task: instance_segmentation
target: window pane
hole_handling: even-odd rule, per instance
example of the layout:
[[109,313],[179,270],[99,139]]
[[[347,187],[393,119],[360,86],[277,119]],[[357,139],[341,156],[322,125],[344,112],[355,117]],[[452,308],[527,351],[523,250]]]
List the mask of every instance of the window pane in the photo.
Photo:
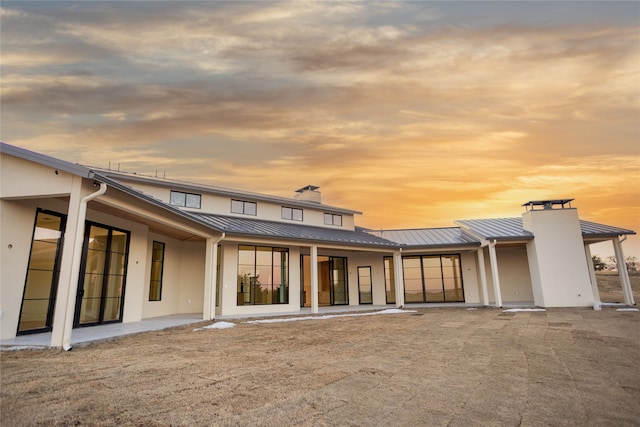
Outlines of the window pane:
[[54,275],[53,271],[29,270],[27,276],[26,286],[24,296],[25,299],[47,299],[51,296],[55,297],[55,295],[51,295],[53,276]]
[[329,214],[325,213],[324,216],[324,224],[331,225],[333,224],[333,218],[332,214]]
[[57,243],[51,243],[47,241],[32,241],[31,257],[29,263],[29,269],[35,269],[52,270],[54,269],[55,259],[58,247]]
[[244,208],[243,210],[244,204],[242,201],[234,200],[232,200],[231,203],[231,212],[233,213],[237,213],[241,214],[244,213]]
[[293,217],[292,209],[287,207],[282,207],[282,213],[281,215],[282,219],[292,219]]
[[201,206],[201,195],[195,194],[187,194],[186,197],[186,207],[194,208],[198,208],[198,210]]
[[186,194],[182,192],[178,192],[172,191],[170,195],[170,204],[176,206],[185,206],[186,204]]
[[257,207],[256,203],[250,202],[245,202],[244,209],[244,213],[248,215],[256,215],[257,211]]
[[293,218],[291,219],[298,221],[303,221],[303,210],[301,209],[294,209],[292,210]]
[[120,298],[106,298],[105,301],[104,317],[104,321],[113,321],[119,319],[120,310],[120,306],[122,299]]
[[123,254],[126,252],[127,244],[127,234],[120,231],[115,230],[112,232],[111,251],[113,253],[119,253]]
[[26,298],[23,302],[21,314],[20,318],[19,331],[25,331],[44,328],[47,326],[46,322],[49,305],[49,299],[27,300]]
[[342,216],[340,215],[334,215],[333,218],[333,225],[340,226],[342,226]]
[[161,296],[163,269],[164,251],[165,245],[161,242],[153,241],[151,270],[150,279],[149,301],[161,301]]

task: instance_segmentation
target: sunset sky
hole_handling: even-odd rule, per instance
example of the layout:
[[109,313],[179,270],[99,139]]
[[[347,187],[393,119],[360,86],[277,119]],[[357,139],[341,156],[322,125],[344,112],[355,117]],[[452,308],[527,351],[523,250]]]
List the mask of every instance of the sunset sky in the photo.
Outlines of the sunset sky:
[[[357,225],[374,228],[451,227],[456,219],[520,216],[525,201],[552,198],[574,198],[581,218],[640,231],[640,2],[458,2],[335,2],[331,1],[143,2],[2,2],[1,18],[1,141],[82,164],[123,170],[289,197],[306,184],[318,185],[325,203],[365,212]],[[636,235],[624,244],[625,253],[640,258],[640,239]],[[604,257],[614,254],[610,244],[591,250]]]

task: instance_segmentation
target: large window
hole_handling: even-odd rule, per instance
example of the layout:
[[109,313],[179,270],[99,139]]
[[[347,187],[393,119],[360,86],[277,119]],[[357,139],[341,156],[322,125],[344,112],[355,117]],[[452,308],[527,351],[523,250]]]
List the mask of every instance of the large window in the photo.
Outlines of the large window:
[[52,326],[52,319],[54,310],[59,272],[59,262],[66,216],[56,213],[38,209],[36,217],[26,278],[18,327],[18,334],[37,332],[50,331]]
[[231,200],[231,212],[234,213],[249,215],[257,215],[257,205],[255,202],[251,202],[238,200]]
[[171,191],[170,196],[170,205],[177,206],[201,209],[201,195],[199,194],[188,193],[176,191]]
[[359,296],[359,304],[372,304],[372,284],[371,267],[358,267],[358,274]]
[[403,257],[403,266],[404,282],[405,302],[409,303],[416,302],[464,302],[464,296],[460,260],[460,255],[437,255],[433,256],[409,256]]
[[85,326],[122,321],[123,306],[125,293],[126,277],[130,236],[130,232],[105,225],[98,224],[87,221],[84,241],[82,265],[79,278],[76,310],[74,322],[74,326]]
[[289,256],[288,249],[284,248],[239,245],[238,262],[237,305],[287,304],[289,300]]
[[153,241],[151,273],[150,278],[149,301],[160,301],[162,292],[163,264],[164,264],[165,244],[161,242]]
[[386,294],[386,304],[392,304],[396,302],[395,287],[395,276],[393,258],[391,257],[384,257],[385,282]]
[[303,209],[296,208],[292,208],[283,206],[281,215],[282,219],[294,220],[295,221],[303,221]]
[[342,226],[342,216],[338,214],[325,213],[324,216],[324,224],[329,225]]

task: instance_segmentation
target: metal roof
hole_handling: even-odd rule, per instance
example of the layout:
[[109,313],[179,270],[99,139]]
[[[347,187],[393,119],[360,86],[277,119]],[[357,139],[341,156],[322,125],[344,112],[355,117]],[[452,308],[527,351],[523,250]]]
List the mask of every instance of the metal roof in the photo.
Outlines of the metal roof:
[[[479,219],[471,220],[458,220],[454,222],[460,225],[474,235],[487,240],[530,240],[534,238],[532,233],[523,229],[522,218],[513,218]],[[592,222],[580,220],[581,233],[583,237],[594,238],[610,238],[622,235],[636,234],[634,231]]]
[[434,228],[416,229],[394,230],[369,230],[368,233],[397,243],[407,247],[429,247],[433,248],[456,247],[468,245],[479,246],[480,241],[470,236],[464,232],[458,227],[448,227],[446,228]]
[[460,225],[473,235],[488,240],[529,240],[533,239],[533,234],[523,229],[521,218],[496,218],[494,219],[483,219],[461,220],[453,221],[457,224]]
[[329,243],[392,248],[399,248],[397,243],[366,233],[364,228],[356,227],[355,231],[297,224],[255,219],[220,215],[189,212],[193,216],[205,222],[215,229],[223,231],[229,234],[257,237],[280,238],[290,240],[315,241]]
[[614,237],[624,235],[635,235],[636,233],[632,230],[624,229],[616,227],[603,224],[596,223],[583,220],[580,220],[580,224],[583,237],[598,238],[610,237]]

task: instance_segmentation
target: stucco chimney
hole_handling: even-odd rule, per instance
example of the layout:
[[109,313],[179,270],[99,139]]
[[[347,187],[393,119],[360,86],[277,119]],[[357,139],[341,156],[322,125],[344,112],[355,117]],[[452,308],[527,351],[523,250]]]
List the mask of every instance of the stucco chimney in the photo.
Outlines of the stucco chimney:
[[321,203],[321,193],[318,191],[319,187],[311,185],[308,185],[295,191],[294,199],[299,200],[309,201],[317,203]]

